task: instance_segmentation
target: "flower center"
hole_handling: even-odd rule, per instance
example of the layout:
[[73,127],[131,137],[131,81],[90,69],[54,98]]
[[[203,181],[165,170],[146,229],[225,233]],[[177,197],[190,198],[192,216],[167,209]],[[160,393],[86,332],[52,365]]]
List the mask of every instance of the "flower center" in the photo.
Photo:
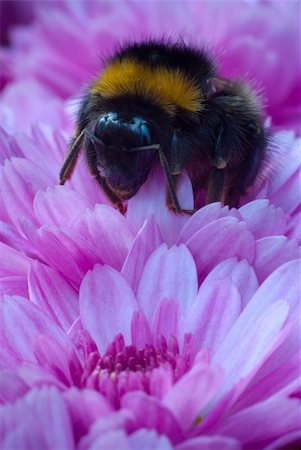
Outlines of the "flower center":
[[158,396],[163,395],[164,386],[169,385],[174,383],[190,369],[190,355],[180,354],[177,339],[173,336],[168,341],[162,336],[158,337],[156,347],[150,344],[139,350],[133,345],[126,346],[122,335],[118,335],[108,347],[103,357],[96,351],[90,353],[86,362],[81,382],[83,387],[87,387],[95,389],[104,395],[116,408],[120,408],[120,399],[125,393],[135,390],[142,390],[149,394]]

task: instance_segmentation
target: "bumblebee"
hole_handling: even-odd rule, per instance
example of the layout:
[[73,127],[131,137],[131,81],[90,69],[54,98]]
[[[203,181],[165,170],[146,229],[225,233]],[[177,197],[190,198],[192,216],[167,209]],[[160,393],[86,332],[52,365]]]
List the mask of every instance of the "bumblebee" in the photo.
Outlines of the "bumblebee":
[[60,184],[64,184],[71,176],[82,149],[91,173],[108,197],[119,210],[123,212],[123,202],[134,196],[146,180],[151,169],[157,163],[161,164],[166,180],[166,206],[175,212],[193,212],[182,209],[177,197],[177,185],[181,172],[185,170],[190,177],[194,191],[202,188],[207,190],[206,203],[221,201],[231,207],[238,207],[240,198],[254,182],[262,166],[266,152],[268,137],[263,125],[264,117],[259,98],[249,85],[240,81],[224,79],[218,75],[217,68],[208,52],[180,43],[175,44],[158,41],[149,41],[127,44],[106,61],[103,71],[94,79],[82,101],[77,118],[76,130],[60,172]]

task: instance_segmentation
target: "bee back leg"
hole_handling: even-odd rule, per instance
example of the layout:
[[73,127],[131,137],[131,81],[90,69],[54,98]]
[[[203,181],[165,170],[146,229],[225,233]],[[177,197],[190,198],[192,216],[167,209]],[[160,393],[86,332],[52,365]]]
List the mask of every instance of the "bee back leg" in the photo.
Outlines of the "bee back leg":
[[253,150],[248,157],[243,160],[236,169],[231,171],[229,170],[227,175],[227,179],[224,196],[224,203],[230,207],[234,207],[239,208],[239,203],[240,197],[245,194],[248,187],[252,185],[255,181],[258,173],[262,164],[263,156],[261,147],[260,146],[254,146]]

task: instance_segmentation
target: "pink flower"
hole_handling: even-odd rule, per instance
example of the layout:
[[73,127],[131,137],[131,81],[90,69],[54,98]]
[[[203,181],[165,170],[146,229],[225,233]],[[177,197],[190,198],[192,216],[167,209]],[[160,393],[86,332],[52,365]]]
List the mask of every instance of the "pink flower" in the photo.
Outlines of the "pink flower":
[[[276,132],[265,173],[242,199],[240,209],[230,209],[216,202],[205,207],[203,191],[194,199],[188,176],[183,174],[178,190],[181,206],[190,209],[196,204],[199,209],[192,217],[173,214],[166,209],[164,178],[160,167],[155,168],[137,195],[128,202],[125,217],[115,210],[87,172],[84,161],[80,160],[72,178],[65,186],[57,186],[58,174],[72,129],[73,96],[78,95],[81,83],[95,73],[95,48],[101,44],[102,53],[110,52],[117,38],[123,38],[131,28],[133,35],[148,35],[154,26],[168,35],[177,23],[180,31],[188,27],[192,35],[202,33],[220,53],[226,47],[224,70],[227,75],[251,73],[266,87],[270,111],[276,124],[295,123],[299,104],[294,93],[300,84],[295,65],[297,24],[295,20],[296,3],[260,2],[219,3],[211,2],[143,2],[66,2],[37,4],[33,8],[35,19],[31,26],[14,29],[11,47],[2,52],[8,83],[1,95],[0,166],[0,398],[1,448],[154,449],[275,449],[300,445],[300,351],[299,319],[300,231],[300,142],[291,131]],[[281,87],[277,83],[281,71]]]
[[[2,134],[3,158],[7,158],[1,170],[1,258],[3,262],[0,282],[1,294],[2,371],[1,375],[3,410],[5,424],[3,442],[7,447],[35,442],[45,448],[76,445],[80,448],[114,445],[134,446],[145,440],[146,448],[163,443],[168,448],[212,448],[216,445],[227,448],[277,446],[278,439],[291,443],[298,437],[299,402],[297,398],[299,357],[298,321],[298,296],[299,248],[295,240],[296,230],[291,219],[300,208],[300,202],[295,190],[299,162],[295,158],[298,144],[288,132],[278,135],[287,144],[289,160],[280,178],[269,176],[248,195],[260,196],[237,210],[214,204],[201,208],[193,217],[173,215],[164,205],[164,181],[160,170],[156,170],[135,197],[129,201],[126,218],[110,207],[102,193],[87,176],[85,167],[79,165],[69,186],[55,186],[56,175],[66,144],[59,131],[35,127],[32,138]],[[49,399],[56,413],[48,415],[52,430],[56,430],[57,417],[62,417],[64,432],[49,432],[34,409],[22,425],[32,402],[43,411]],[[193,205],[190,182],[184,176],[179,195],[187,208]],[[263,195],[274,200],[261,199]]]
[[231,2],[209,1],[156,2],[148,1],[143,3],[130,1],[116,2],[70,2],[65,0],[60,2],[27,3],[35,11],[36,19],[31,26],[16,28],[11,32],[11,48],[3,49],[1,54],[2,76],[15,81],[33,80],[42,84],[43,88],[50,89],[58,96],[65,98],[71,95],[78,95],[83,83],[89,80],[98,70],[97,55],[104,57],[112,52],[118,41],[148,37],[152,35],[166,35],[176,39],[180,36],[195,43],[195,35],[201,41],[196,44],[204,43],[209,46],[221,64],[221,72],[228,77],[241,77],[255,81],[262,91],[266,99],[268,112],[277,126],[286,126],[300,131],[300,54],[299,42],[300,30],[298,1],[282,2],[276,1],[243,1]]

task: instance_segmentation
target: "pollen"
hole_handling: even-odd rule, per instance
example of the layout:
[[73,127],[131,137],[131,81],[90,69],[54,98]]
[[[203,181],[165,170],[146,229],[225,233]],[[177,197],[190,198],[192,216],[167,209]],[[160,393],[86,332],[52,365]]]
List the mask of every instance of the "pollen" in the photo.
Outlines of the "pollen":
[[115,61],[108,65],[104,71],[96,81],[92,87],[91,92],[100,94],[104,97],[109,98],[131,94],[140,96],[157,104],[170,114],[174,114],[177,107],[185,109],[192,112],[199,112],[202,108],[202,92],[195,80],[191,79],[180,70],[174,70],[161,66],[154,68],[130,59],[123,59]]

